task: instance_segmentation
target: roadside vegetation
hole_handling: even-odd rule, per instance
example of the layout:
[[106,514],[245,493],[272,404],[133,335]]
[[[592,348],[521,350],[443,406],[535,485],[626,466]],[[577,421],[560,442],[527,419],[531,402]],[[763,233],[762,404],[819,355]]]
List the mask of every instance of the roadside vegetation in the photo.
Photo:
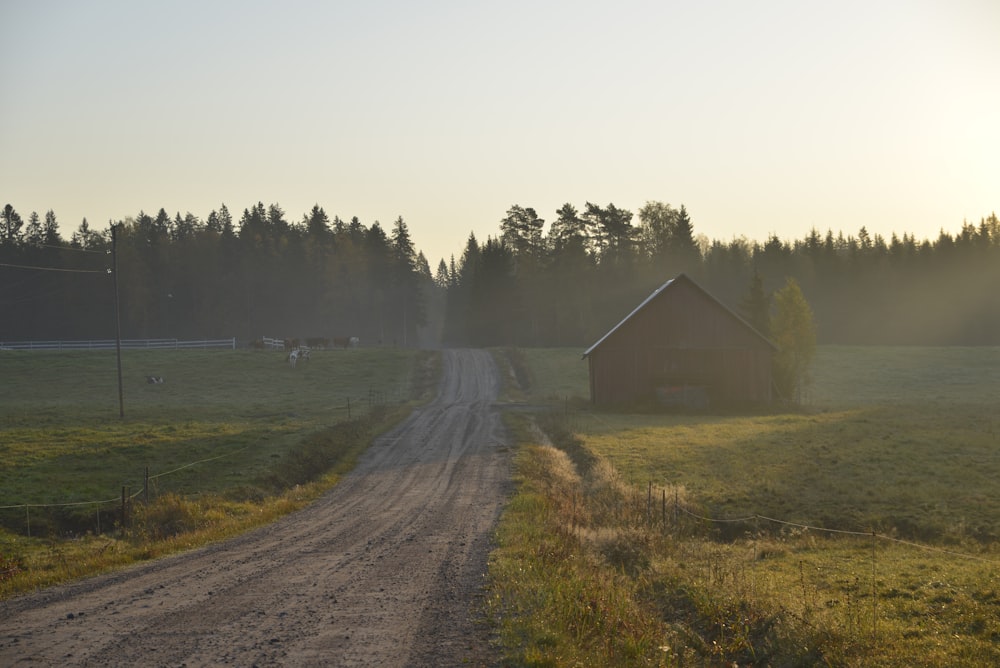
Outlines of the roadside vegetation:
[[800,408],[757,414],[658,415],[593,412],[587,403],[587,366],[575,349],[509,351],[505,358],[528,368],[516,375],[531,382],[517,389],[521,400],[550,407],[540,414],[511,413],[508,421],[520,445],[517,456],[518,491],[502,519],[490,569],[489,607],[499,623],[507,661],[514,665],[841,665],[845,666],[996,665],[1000,662],[1000,508],[994,485],[1000,474],[1000,419],[997,415],[1000,348],[869,348],[820,346]]
[[[362,349],[346,351],[314,351],[311,361],[290,368],[281,351],[124,351],[123,356],[125,418],[120,420],[114,352],[4,352],[0,357],[0,545],[0,598],[232,536],[302,507],[335,483],[376,435],[395,424],[434,389],[438,365],[434,354],[394,349]],[[146,375],[162,376],[163,384],[147,384]]]

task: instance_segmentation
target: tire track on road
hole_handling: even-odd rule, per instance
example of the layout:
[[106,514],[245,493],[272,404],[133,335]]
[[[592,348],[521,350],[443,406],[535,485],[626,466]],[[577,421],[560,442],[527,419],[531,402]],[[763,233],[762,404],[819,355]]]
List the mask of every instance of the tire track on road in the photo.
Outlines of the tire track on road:
[[370,446],[354,471],[309,508],[236,539],[147,564],[0,603],[0,664],[130,665],[138,661],[155,665],[332,665],[336,666],[487,665],[494,663],[487,626],[477,618],[492,531],[508,491],[509,469],[502,423],[494,405],[499,381],[493,360],[484,350],[443,351],[443,378],[438,397]]

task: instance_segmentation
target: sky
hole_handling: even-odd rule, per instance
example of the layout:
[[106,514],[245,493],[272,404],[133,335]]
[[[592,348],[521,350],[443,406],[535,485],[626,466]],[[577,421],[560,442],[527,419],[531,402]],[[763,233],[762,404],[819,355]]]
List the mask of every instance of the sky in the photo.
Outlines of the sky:
[[9,202],[25,218],[53,210],[67,239],[85,218],[97,230],[141,212],[193,213],[203,220],[224,203],[235,217],[258,202],[278,204],[295,223],[317,203],[330,215],[390,228],[400,215],[434,270],[440,259],[459,258],[470,233],[480,241],[499,234],[499,222],[512,205],[531,207],[549,224],[561,205],[612,204],[636,212],[649,200],[687,206],[696,233],[715,240],[803,239],[811,229],[935,238],[1000,209],[1000,4],[994,0],[735,1],[491,2],[176,0],[170,2],[45,0],[1,0],[0,5],[0,206]]

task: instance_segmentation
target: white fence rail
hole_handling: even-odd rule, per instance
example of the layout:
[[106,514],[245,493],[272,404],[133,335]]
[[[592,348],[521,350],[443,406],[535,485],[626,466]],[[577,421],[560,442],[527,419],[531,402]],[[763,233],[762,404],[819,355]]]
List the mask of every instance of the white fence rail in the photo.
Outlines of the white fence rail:
[[[123,339],[120,346],[124,349],[202,349],[215,348],[236,349],[236,338],[227,339],[199,340],[158,339]],[[115,349],[117,342],[113,339],[105,340],[66,341],[22,341],[8,342],[0,341],[0,350],[102,350]]]
[[269,337],[262,337],[260,340],[263,347],[270,349],[283,349],[286,347],[284,339],[277,339]]

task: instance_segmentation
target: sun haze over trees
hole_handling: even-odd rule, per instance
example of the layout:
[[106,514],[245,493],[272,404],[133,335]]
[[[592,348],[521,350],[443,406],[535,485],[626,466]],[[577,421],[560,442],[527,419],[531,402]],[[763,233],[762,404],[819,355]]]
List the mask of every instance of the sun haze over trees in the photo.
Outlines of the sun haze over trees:
[[[459,255],[431,269],[401,216],[390,227],[329,215],[317,204],[296,223],[278,204],[249,206],[237,217],[223,204],[203,220],[190,213],[144,212],[117,222],[123,336],[130,338],[304,337],[360,336],[365,342],[412,346],[455,345],[584,346],[592,343],[666,280],[684,272],[759,328],[766,327],[769,300],[792,278],[812,309],[818,343],[999,345],[1000,337],[1000,223],[995,214],[928,241],[904,234],[886,239],[863,228],[855,234],[812,229],[804,239],[712,240],[696,233],[696,218],[684,207],[651,200],[636,212],[590,201],[559,206],[548,223],[535,208],[516,203],[497,216],[498,234],[482,239],[469,235]],[[0,340],[113,338],[113,300],[109,275],[110,227],[98,231],[84,219],[68,240],[61,238],[55,212],[21,214],[9,203],[0,214]]]

